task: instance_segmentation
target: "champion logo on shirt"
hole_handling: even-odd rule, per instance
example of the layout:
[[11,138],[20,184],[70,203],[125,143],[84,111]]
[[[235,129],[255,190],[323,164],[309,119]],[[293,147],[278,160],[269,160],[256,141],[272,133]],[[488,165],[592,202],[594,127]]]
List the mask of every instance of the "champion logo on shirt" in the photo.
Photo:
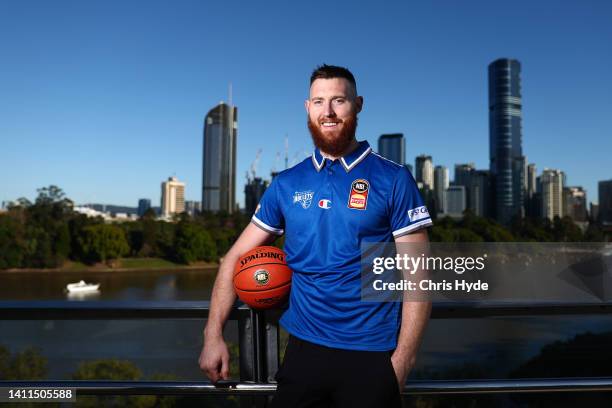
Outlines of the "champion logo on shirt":
[[306,191],[302,192],[295,192],[293,198],[293,204],[300,203],[303,208],[306,209],[310,207],[314,195],[314,191]]
[[322,199],[318,201],[318,206],[323,209],[330,209],[331,207],[331,200],[327,199]]

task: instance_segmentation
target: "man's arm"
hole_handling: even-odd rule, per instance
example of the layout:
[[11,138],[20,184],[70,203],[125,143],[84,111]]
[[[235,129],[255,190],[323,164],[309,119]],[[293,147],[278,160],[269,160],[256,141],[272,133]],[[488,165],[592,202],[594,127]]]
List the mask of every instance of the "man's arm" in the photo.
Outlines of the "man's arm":
[[[397,346],[391,358],[392,362],[398,381],[400,392],[403,388],[407,377],[415,363],[417,353],[425,327],[429,318],[431,310],[431,302],[423,301],[404,301],[402,307],[402,315],[401,326]],[[428,243],[428,236],[425,228],[416,232],[399,237],[395,239],[396,244],[410,242],[424,244]]]
[[229,353],[223,337],[223,328],[228,318],[235,300],[236,296],[233,286],[233,276],[234,268],[238,260],[242,255],[255,247],[271,243],[277,236],[265,231],[250,222],[235,243],[224,257],[219,269],[213,288],[208,319],[204,332],[204,344],[199,359],[199,365],[213,383],[221,379],[229,379]]

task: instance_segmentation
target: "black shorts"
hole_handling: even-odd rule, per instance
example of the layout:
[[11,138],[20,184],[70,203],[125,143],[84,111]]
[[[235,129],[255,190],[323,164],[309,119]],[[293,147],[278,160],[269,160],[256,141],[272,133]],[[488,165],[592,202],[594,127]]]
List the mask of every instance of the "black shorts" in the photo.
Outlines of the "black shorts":
[[335,408],[360,408],[401,407],[401,397],[395,373],[391,361],[391,351],[378,352],[370,351],[359,351],[331,348],[315,344],[290,336],[283,362],[276,376],[278,388],[271,404],[272,408],[312,408],[316,407]]

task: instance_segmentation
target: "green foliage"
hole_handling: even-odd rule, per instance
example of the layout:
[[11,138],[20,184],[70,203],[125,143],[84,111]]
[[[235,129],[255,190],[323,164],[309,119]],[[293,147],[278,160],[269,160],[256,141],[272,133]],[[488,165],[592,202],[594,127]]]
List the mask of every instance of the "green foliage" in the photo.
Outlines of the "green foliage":
[[0,269],[16,268],[21,267],[25,250],[25,244],[23,236],[23,229],[21,225],[16,219],[6,215],[0,215]]
[[[87,264],[104,262],[125,256],[140,258],[156,258],[186,264],[202,260],[215,261],[224,256],[250,221],[250,217],[239,212],[231,214],[224,212],[215,213],[205,211],[193,218],[185,214],[176,215],[173,222],[157,221],[153,209],[148,210],[138,221],[109,225],[101,218],[92,218],[74,212],[72,203],[58,186],[51,186],[38,189],[38,196],[33,203],[24,198],[18,199],[18,204],[10,207],[8,213],[0,215],[0,269],[15,268],[41,268],[62,267],[66,259]],[[492,220],[476,216],[467,210],[462,219],[456,220],[446,217],[437,219],[429,234],[433,242],[552,242],[556,241],[575,242],[583,241],[600,242],[611,239],[595,224],[591,224],[584,233],[570,218],[544,219],[516,218],[508,228]],[[284,241],[281,237],[272,244],[282,248]]]
[[217,249],[215,243],[208,232],[202,226],[186,221],[181,221],[177,226],[174,247],[174,251],[177,262],[188,264],[200,260],[210,261],[214,259],[217,253]]
[[[142,376],[142,372],[136,365],[131,362],[126,360],[108,359],[101,359],[81,363],[72,377],[75,380],[139,380]],[[137,396],[131,397],[110,396],[106,397],[79,397],[75,405],[80,408],[99,407],[132,407],[137,408],[154,407],[157,399],[155,396]]]
[[229,342],[227,344],[229,350],[230,356],[230,378],[235,379],[240,379],[240,369],[239,360],[240,362],[239,343]]
[[107,224],[100,224],[84,227],[78,239],[79,251],[82,256],[82,260],[87,263],[102,262],[112,259],[118,258],[129,253],[129,246],[123,229],[115,225]]
[[131,362],[126,360],[108,359],[99,359],[80,363],[77,370],[72,377],[75,380],[139,380],[142,376],[142,372],[136,365]]
[[47,374],[47,360],[40,352],[37,348],[28,348],[11,356],[9,350],[5,347],[0,345],[0,380],[37,380],[44,379]]
[[5,347],[1,345],[0,346],[0,380],[4,380],[8,379],[10,370],[10,354],[9,350]]

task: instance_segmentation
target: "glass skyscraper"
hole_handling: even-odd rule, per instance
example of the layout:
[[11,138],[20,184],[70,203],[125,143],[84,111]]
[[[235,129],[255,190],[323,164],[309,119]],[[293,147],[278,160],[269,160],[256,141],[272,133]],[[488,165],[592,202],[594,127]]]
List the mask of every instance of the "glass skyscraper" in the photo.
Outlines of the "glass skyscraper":
[[202,196],[202,209],[209,211],[226,211],[231,214],[235,208],[236,158],[237,132],[237,108],[221,102],[218,106],[210,110],[206,116],[204,124]]
[[495,218],[502,223],[508,223],[514,215],[524,216],[523,199],[526,181],[525,166],[525,160],[522,150],[522,106],[521,95],[520,62],[513,59],[499,59],[488,65],[489,95],[490,160],[490,171],[494,186],[493,190],[495,206]]
[[598,185],[599,207],[599,219],[601,224],[607,226],[612,225],[612,179],[604,181],[599,181]]
[[396,134],[385,134],[380,136],[378,140],[378,153],[382,156],[397,163],[401,165],[405,165],[405,140],[403,134],[398,133]]

